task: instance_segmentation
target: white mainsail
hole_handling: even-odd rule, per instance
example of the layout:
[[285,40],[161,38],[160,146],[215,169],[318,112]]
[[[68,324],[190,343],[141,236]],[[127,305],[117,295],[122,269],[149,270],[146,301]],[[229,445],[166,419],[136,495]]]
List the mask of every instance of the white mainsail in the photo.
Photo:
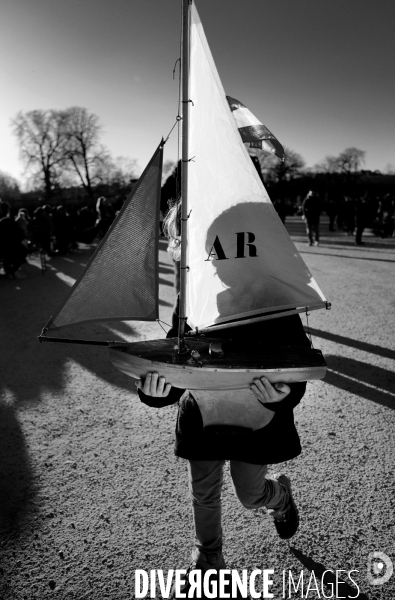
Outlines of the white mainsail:
[[241,139],[237,126],[231,112],[196,9],[193,4],[191,17],[190,94],[189,155],[188,203],[188,243],[187,256],[188,272],[186,296],[188,322],[194,327],[200,328],[233,320],[288,309],[301,309],[326,306],[326,300],[288,235],[272,204]]

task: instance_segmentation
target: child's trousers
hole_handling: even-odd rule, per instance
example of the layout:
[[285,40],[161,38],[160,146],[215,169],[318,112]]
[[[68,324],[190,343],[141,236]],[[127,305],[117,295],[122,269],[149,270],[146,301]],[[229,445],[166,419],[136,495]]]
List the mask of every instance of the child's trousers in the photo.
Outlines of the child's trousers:
[[[196,549],[214,562],[222,555],[221,499],[221,492],[223,481],[223,475],[224,459],[215,461],[189,461],[188,465],[189,481],[194,519]],[[280,516],[286,501],[286,491],[275,479],[266,478],[267,465],[256,465],[240,461],[230,460],[230,470],[236,495],[245,508],[254,509],[264,507],[268,509],[273,509],[272,516]]]

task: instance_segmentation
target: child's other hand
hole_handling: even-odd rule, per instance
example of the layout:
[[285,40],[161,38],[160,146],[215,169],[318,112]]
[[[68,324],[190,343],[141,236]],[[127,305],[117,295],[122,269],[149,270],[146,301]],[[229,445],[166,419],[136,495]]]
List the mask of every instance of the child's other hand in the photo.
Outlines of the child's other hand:
[[273,386],[266,377],[255,378],[250,386],[251,390],[259,401],[263,403],[271,403],[278,402],[282,400],[290,393],[291,389],[287,384],[283,383],[275,383]]
[[136,383],[136,387],[142,390],[142,392],[146,395],[154,397],[168,397],[171,388],[171,384],[166,382],[165,377],[161,376],[155,372],[149,372],[144,380],[140,380]]

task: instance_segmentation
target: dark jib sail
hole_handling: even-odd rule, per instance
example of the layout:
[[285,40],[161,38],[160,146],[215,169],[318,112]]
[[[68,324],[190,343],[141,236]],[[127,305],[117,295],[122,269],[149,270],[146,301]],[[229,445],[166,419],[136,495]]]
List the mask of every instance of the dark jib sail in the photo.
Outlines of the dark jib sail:
[[53,330],[77,323],[96,321],[137,320],[142,321],[155,321],[158,317],[158,230],[163,154],[163,143],[161,143],[127,199],[109,231],[103,239],[81,275],[72,288],[66,300],[46,326],[46,330]]

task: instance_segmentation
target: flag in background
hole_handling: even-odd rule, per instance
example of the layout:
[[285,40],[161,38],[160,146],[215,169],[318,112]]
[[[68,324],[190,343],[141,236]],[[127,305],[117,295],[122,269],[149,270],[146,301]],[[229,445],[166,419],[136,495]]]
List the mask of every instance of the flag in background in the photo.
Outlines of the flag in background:
[[284,148],[276,138],[251,112],[248,108],[239,101],[227,95],[228,102],[239,129],[240,134],[244,143],[249,143],[251,148],[259,148],[263,150],[274,154],[282,160],[285,158]]

